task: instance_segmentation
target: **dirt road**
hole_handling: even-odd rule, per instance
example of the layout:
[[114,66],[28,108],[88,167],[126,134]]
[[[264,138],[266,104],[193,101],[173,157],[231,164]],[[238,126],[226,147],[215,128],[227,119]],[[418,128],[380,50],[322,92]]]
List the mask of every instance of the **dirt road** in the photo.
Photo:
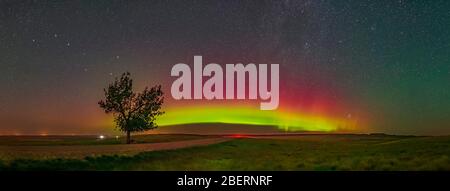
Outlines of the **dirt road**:
[[136,144],[126,145],[85,145],[63,146],[0,146],[0,159],[7,160],[21,158],[45,159],[54,158],[82,158],[88,156],[95,156],[111,154],[136,154],[142,152],[148,151],[167,150],[191,147],[198,146],[202,146],[224,142],[230,140],[229,138],[206,138],[204,139],[192,140],[157,143]]

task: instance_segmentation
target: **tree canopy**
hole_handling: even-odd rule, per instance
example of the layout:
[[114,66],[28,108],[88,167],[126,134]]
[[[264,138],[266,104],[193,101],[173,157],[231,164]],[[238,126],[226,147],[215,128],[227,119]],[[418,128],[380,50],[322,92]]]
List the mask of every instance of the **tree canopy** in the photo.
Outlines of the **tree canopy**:
[[146,87],[142,92],[138,93],[133,92],[133,81],[129,72],[127,72],[122,74],[120,78],[116,78],[114,82],[104,89],[105,99],[98,102],[99,106],[107,113],[112,113],[115,120],[116,126],[119,130],[127,133],[127,143],[131,143],[130,136],[130,132],[138,132],[153,129],[158,127],[155,121],[157,116],[162,115],[161,107],[164,101],[163,93],[161,89],[161,85],[158,85],[151,88]]

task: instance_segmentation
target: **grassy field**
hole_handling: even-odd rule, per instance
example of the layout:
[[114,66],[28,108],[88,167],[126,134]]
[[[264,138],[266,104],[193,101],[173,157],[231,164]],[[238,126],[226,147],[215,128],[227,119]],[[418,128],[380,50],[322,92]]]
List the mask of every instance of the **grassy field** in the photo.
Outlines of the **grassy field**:
[[5,170],[450,170],[450,137],[404,137],[400,136],[366,135],[305,135],[301,136],[288,136],[236,139],[226,142],[206,146],[164,151],[145,152],[130,156],[113,155],[96,157],[86,157],[82,159],[53,159],[49,160],[33,159],[18,159],[10,161],[4,161],[0,163],[0,169]]

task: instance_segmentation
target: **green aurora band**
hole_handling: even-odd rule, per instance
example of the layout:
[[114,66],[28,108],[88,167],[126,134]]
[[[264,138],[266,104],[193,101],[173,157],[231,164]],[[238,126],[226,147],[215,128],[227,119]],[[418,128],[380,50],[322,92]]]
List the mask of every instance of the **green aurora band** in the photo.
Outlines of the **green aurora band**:
[[205,106],[203,107],[190,107],[171,109],[166,110],[166,113],[158,118],[156,122],[160,126],[166,126],[186,124],[207,123],[220,123],[237,124],[254,125],[275,126],[284,131],[311,131],[330,132],[353,129],[355,125],[354,121],[343,119],[338,119],[320,116],[316,116],[278,110],[274,111],[268,111],[258,110],[254,108],[246,107]]

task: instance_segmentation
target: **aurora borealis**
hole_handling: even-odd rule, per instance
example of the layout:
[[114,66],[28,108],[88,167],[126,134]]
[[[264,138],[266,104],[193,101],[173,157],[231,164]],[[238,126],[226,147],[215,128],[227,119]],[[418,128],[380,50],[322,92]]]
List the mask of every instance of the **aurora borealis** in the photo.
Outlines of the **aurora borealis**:
[[159,124],[163,126],[170,125],[187,124],[204,123],[225,123],[234,124],[257,125],[275,126],[284,131],[315,131],[330,132],[347,129],[348,130],[354,128],[354,124],[351,124],[350,121],[327,118],[320,116],[312,116],[304,114],[281,111],[258,111],[251,107],[236,107],[214,106],[203,107],[195,106],[191,106],[191,108],[179,108],[168,110],[166,115],[162,116],[158,121]]
[[[130,71],[138,89],[159,84],[163,86],[166,99],[163,109],[167,113],[158,120],[160,126],[169,125],[201,123],[223,123],[277,126],[282,131],[366,132],[379,132],[395,134],[438,135],[450,134],[450,2],[445,0],[425,1],[406,0],[392,1],[349,0],[247,1],[142,1],[46,1],[0,0],[0,134],[83,134],[114,133],[112,120],[99,109],[96,103],[101,99],[104,87],[123,72]],[[239,63],[280,64],[280,98],[279,109],[272,111],[259,111],[259,100],[174,100],[170,95],[170,87],[175,78],[170,76],[171,67],[178,63],[193,64],[193,55],[202,55],[205,63],[232,64]]]

